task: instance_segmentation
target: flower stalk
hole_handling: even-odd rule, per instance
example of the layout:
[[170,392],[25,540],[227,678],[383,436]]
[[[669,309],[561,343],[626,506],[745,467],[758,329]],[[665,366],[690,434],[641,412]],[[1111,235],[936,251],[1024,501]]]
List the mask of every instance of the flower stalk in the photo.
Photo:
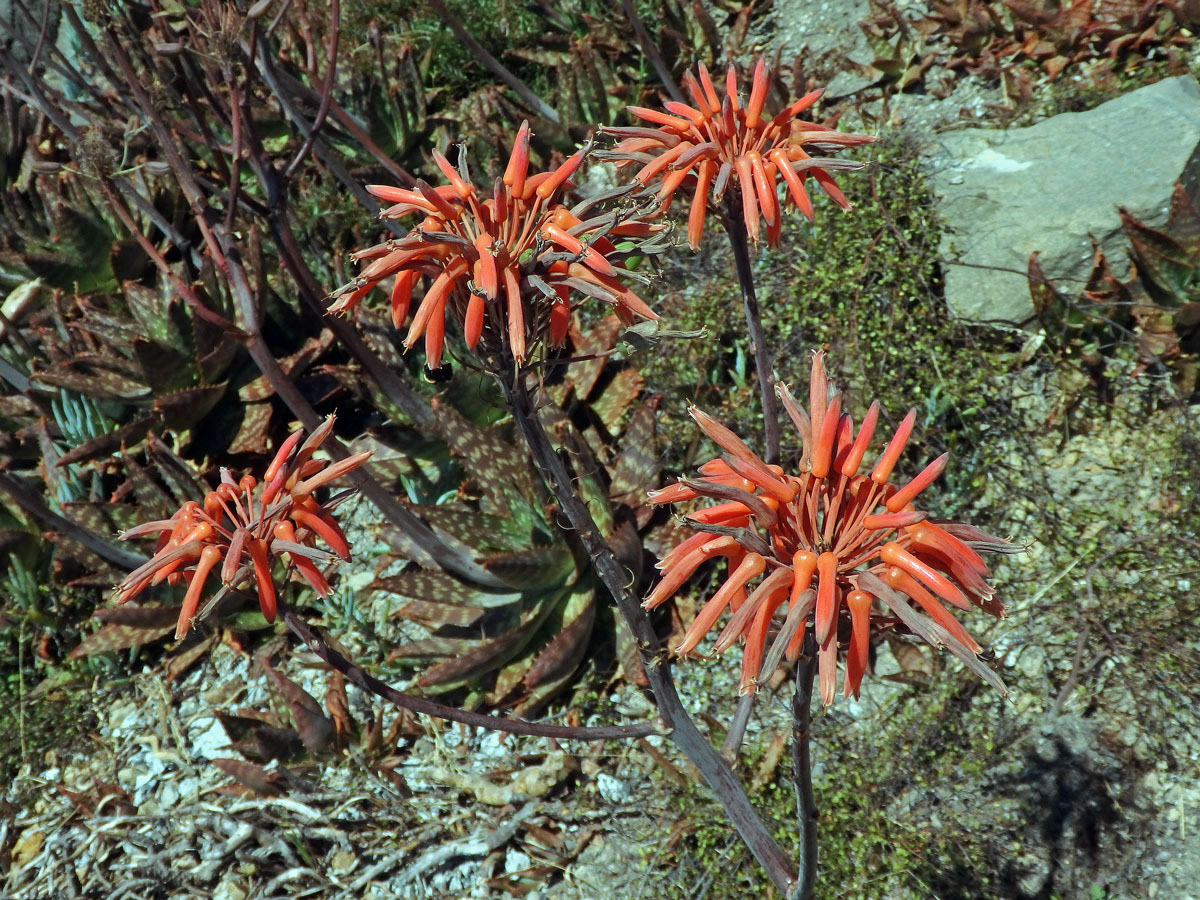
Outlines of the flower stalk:
[[587,508],[576,493],[569,474],[544,431],[522,375],[496,374],[518,428],[528,444],[536,464],[549,485],[570,525],[586,549],[600,577],[637,642],[639,653],[658,712],[675,746],[696,767],[715,794],[738,833],[778,889],[791,898],[799,883],[795,868],[762,822],[728,763],[699,731],[681,703],[671,672],[670,662],[649,618],[632,591],[630,574],[617,560]]
[[793,896],[797,900],[810,900],[813,895],[817,864],[817,811],[812,782],[811,743],[811,714],[813,686],[817,668],[817,647],[815,637],[809,632],[794,669],[795,688],[792,705],[793,725],[792,743],[793,773],[798,825],[798,867],[797,888]]
[[727,195],[721,221],[729,240],[743,303],[743,308],[754,357],[763,411],[765,460],[769,464],[778,464],[780,457],[780,429],[771,355],[766,343],[756,293],[746,229],[743,219],[734,213],[734,195]]

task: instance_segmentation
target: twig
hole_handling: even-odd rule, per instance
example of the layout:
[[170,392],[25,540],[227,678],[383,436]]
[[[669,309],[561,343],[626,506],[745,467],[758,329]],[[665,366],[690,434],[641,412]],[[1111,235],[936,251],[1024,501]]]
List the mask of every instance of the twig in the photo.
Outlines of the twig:
[[0,472],[0,489],[9,495],[18,506],[44,526],[58,532],[79,543],[108,562],[121,568],[131,570],[146,562],[146,557],[124,550],[101,538],[49,509],[41,497],[13,476]]
[[29,65],[31,72],[35,70],[45,45],[48,30],[51,5],[51,0],[44,0],[43,5],[43,9],[37,42],[32,56]]
[[632,0],[621,0],[624,12],[631,25],[640,48],[649,60],[658,75],[663,86],[674,100],[678,102],[686,102],[669,69],[666,65],[655,43],[637,13]]
[[429,4],[444,22],[482,64],[503,81],[529,105],[538,115],[554,124],[560,124],[560,118],[557,112],[542,100],[522,81],[486,50],[470,33],[462,23],[441,0],[428,0]]
[[320,104],[315,118],[309,129],[303,144],[291,162],[285,169],[283,175],[285,179],[292,175],[312,148],[329,112],[336,70],[336,65],[340,34],[340,0],[330,0],[330,29],[328,59],[328,70],[322,86]]
[[780,438],[777,403],[775,396],[772,363],[762,330],[761,315],[756,296],[752,267],[749,254],[748,239],[743,219],[733,210],[734,191],[726,195],[726,208],[722,211],[721,220],[730,242],[743,301],[745,315],[753,349],[762,402],[764,423],[765,461],[769,464],[778,464],[780,456]]
[[661,724],[645,723],[617,726],[591,727],[577,727],[549,725],[467,711],[400,692],[374,677],[329,646],[317,631],[311,628],[290,609],[284,609],[281,614],[288,626],[310,650],[360,688],[409,711],[460,723],[470,726],[516,734],[578,740],[632,739],[665,732]]

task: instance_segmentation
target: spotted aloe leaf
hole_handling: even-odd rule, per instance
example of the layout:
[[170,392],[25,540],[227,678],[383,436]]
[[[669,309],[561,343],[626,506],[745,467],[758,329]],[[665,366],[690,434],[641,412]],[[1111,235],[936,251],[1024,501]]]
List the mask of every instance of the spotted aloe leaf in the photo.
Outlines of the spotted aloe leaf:
[[[576,355],[582,357],[595,357],[590,359],[585,358],[572,366],[564,383],[574,391],[576,397],[585,398],[590,396],[598,381],[605,365],[604,355],[615,348],[622,326],[616,316],[607,316],[585,333],[576,326],[571,333]],[[555,399],[562,406],[565,401],[565,397],[561,395]]]
[[616,372],[611,381],[602,392],[591,404],[600,421],[611,434],[617,434],[622,417],[643,389],[643,379],[635,369],[625,368]]
[[577,668],[582,659],[595,622],[598,600],[595,590],[581,589],[573,592],[568,600],[548,623],[547,631],[553,635],[537,655],[532,665],[524,673],[523,680],[525,688],[533,690],[571,675]]
[[51,369],[37,372],[30,379],[38,384],[62,388],[90,396],[129,401],[145,400],[150,394],[149,388],[138,380],[115,369],[98,366],[90,366],[85,369],[74,366],[68,362]]
[[136,420],[118,428],[99,435],[71,449],[59,459],[58,464],[65,465],[111,454],[122,446],[136,444],[156,425],[156,419],[151,416],[144,416]]
[[510,517],[479,512],[466,504],[450,503],[433,506],[423,506],[416,508],[422,518],[437,530],[447,534],[476,551],[477,558],[496,552],[514,552],[528,546],[531,536],[532,522],[521,523]]
[[507,583],[524,591],[538,591],[551,589],[569,582],[575,573],[575,558],[568,548],[560,546],[535,547],[520,551],[490,556],[483,561],[486,569]]
[[455,603],[446,603],[423,600],[413,600],[399,609],[397,615],[430,628],[447,627],[466,628],[474,625],[486,615],[486,607]]
[[180,606],[145,607],[128,604],[122,607],[98,610],[95,615],[104,624],[75,647],[68,656],[71,660],[106,652],[126,649],[155,642],[173,631]]
[[288,779],[280,770],[268,770],[258,765],[240,760],[218,758],[210,761],[216,766],[242,786],[261,796],[279,796],[287,793]]
[[561,592],[546,601],[530,607],[522,612],[516,626],[494,638],[476,643],[472,647],[452,658],[429,669],[420,679],[421,686],[427,688],[448,688],[464,683],[503,666],[527,645],[563,596]]
[[371,585],[372,590],[389,592],[404,597],[448,605],[474,606],[484,608],[507,605],[520,597],[518,592],[504,594],[464,585],[463,581],[445,572],[434,570],[412,569],[396,575],[377,578]]
[[640,503],[648,490],[658,483],[661,467],[656,438],[656,411],[659,399],[656,395],[645,399],[635,411],[624,431],[615,463],[612,468],[612,480],[609,491],[613,500],[636,509],[649,510]]
[[207,385],[161,394],[154,400],[154,408],[166,427],[176,430],[185,430],[196,424],[216,406],[225,394],[227,385],[223,383],[216,385]]
[[1136,219],[1125,208],[1120,210],[1122,226],[1130,242],[1132,254],[1140,277],[1147,282],[1150,293],[1161,295],[1161,300],[1171,306],[1200,299],[1200,214],[1181,182],[1177,183],[1173,192],[1168,221],[1164,231],[1157,230]]
[[490,508],[484,511],[498,514],[506,510],[518,525],[532,524],[531,499],[537,496],[528,457],[517,450],[515,445],[503,439],[496,428],[484,429],[474,425],[451,408],[440,402],[434,402],[437,426],[452,453],[482,492]]
[[[602,595],[587,557],[570,531],[562,529],[558,510],[534,472],[528,453],[503,423],[484,427],[477,408],[464,415],[455,390],[447,389],[435,405],[438,427],[463,478],[455,499],[445,504],[411,506],[433,529],[511,587],[509,592],[486,590],[445,573],[413,570],[376,580],[372,588],[398,594],[397,615],[432,632],[397,648],[390,657],[413,663],[441,659],[420,678],[424,689],[439,692],[466,686],[482,692],[485,701],[528,713],[574,682],[600,621],[613,628],[613,617],[601,616]],[[640,571],[643,552],[638,529],[650,522],[617,506],[642,509],[645,491],[656,486],[655,400],[641,400],[641,377],[625,363],[604,355],[615,346],[621,325],[613,316],[585,332],[573,327],[569,354],[600,357],[572,365],[561,380],[541,386],[538,417],[572,469],[575,483],[602,531],[635,578]],[[421,460],[427,466],[435,455],[423,447]]]

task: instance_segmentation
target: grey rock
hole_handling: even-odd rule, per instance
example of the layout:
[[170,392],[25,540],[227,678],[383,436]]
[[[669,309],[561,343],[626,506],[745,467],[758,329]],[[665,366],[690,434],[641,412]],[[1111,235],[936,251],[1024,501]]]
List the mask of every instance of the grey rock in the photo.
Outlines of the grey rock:
[[974,321],[1022,324],[1034,313],[1025,274],[1030,254],[1037,250],[1045,274],[1066,290],[1081,287],[1091,265],[1091,235],[1100,241],[1115,273],[1123,275],[1128,261],[1116,206],[1123,206],[1153,226],[1164,224],[1174,182],[1200,180],[1200,86],[1193,77],[1184,76],[1158,82],[1081,113],[1063,113],[1030,127],[1003,131],[970,129],[939,135],[931,160],[933,183],[947,227],[940,255],[969,265],[946,265],[946,297],[952,313]]
[[844,65],[847,60],[860,66],[870,65],[874,55],[859,24],[871,18],[869,0],[774,0],[767,17],[771,33],[770,44],[782,48],[784,61],[806,48],[810,59],[826,59],[835,61],[839,71],[825,86],[826,98],[833,99],[848,96],[871,84],[873,80],[854,67]]

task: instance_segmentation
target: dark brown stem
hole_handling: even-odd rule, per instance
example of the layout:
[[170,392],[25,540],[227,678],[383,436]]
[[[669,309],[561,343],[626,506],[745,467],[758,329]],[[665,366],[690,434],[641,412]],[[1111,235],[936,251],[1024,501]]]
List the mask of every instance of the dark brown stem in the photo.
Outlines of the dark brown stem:
[[517,734],[579,740],[632,739],[663,733],[661,727],[654,723],[599,727],[578,727],[547,725],[522,720],[471,712],[400,692],[374,677],[330,647],[316,630],[311,628],[290,609],[284,609],[281,614],[287,625],[311,651],[357,686],[404,709],[470,726]]
[[817,811],[812,787],[810,742],[813,683],[816,670],[817,650],[814,634],[810,629],[805,638],[803,649],[795,668],[795,693],[793,699],[793,770],[799,830],[798,837],[799,842],[798,853],[799,868],[798,879],[794,892],[788,895],[788,900],[812,900],[817,866],[817,845],[816,841]]
[[775,395],[771,356],[766,346],[755,289],[746,228],[742,218],[732,207],[736,192],[731,191],[726,196],[726,209],[722,212],[721,220],[729,239],[734,258],[736,272],[742,296],[745,315],[753,350],[762,402],[764,423],[765,461],[769,464],[778,464],[780,456],[780,446],[778,409]]
[[[288,199],[288,179],[276,172],[263,150],[248,116],[244,125],[251,147],[249,161],[267,199],[267,218],[282,260],[298,285],[300,298],[314,314],[324,316],[323,294],[310,269],[304,262],[292,229]],[[433,423],[433,415],[429,405],[385,364],[348,322],[332,316],[325,321],[338,340],[371,375],[383,392],[401,412],[419,426],[430,427]],[[375,209],[377,204],[322,141],[315,141],[314,151],[336,177],[353,190],[367,209]],[[305,133],[308,126],[281,92],[279,74],[269,62],[269,50],[263,42],[257,46],[259,68],[288,117]]]
[[672,678],[669,659],[646,612],[631,589],[634,580],[607,545],[587,508],[574,489],[570,475],[544,431],[521,375],[506,371],[495,373],[518,427],[530,448],[533,458],[553,492],[567,520],[588,553],[598,575],[610,593],[638,645],[640,657],[656,706],[674,744],[702,775],[722,805],[729,820],[776,887],[789,897],[797,882],[796,871],[754,810],[744,789],[724,759],[697,728],[682,705]]

